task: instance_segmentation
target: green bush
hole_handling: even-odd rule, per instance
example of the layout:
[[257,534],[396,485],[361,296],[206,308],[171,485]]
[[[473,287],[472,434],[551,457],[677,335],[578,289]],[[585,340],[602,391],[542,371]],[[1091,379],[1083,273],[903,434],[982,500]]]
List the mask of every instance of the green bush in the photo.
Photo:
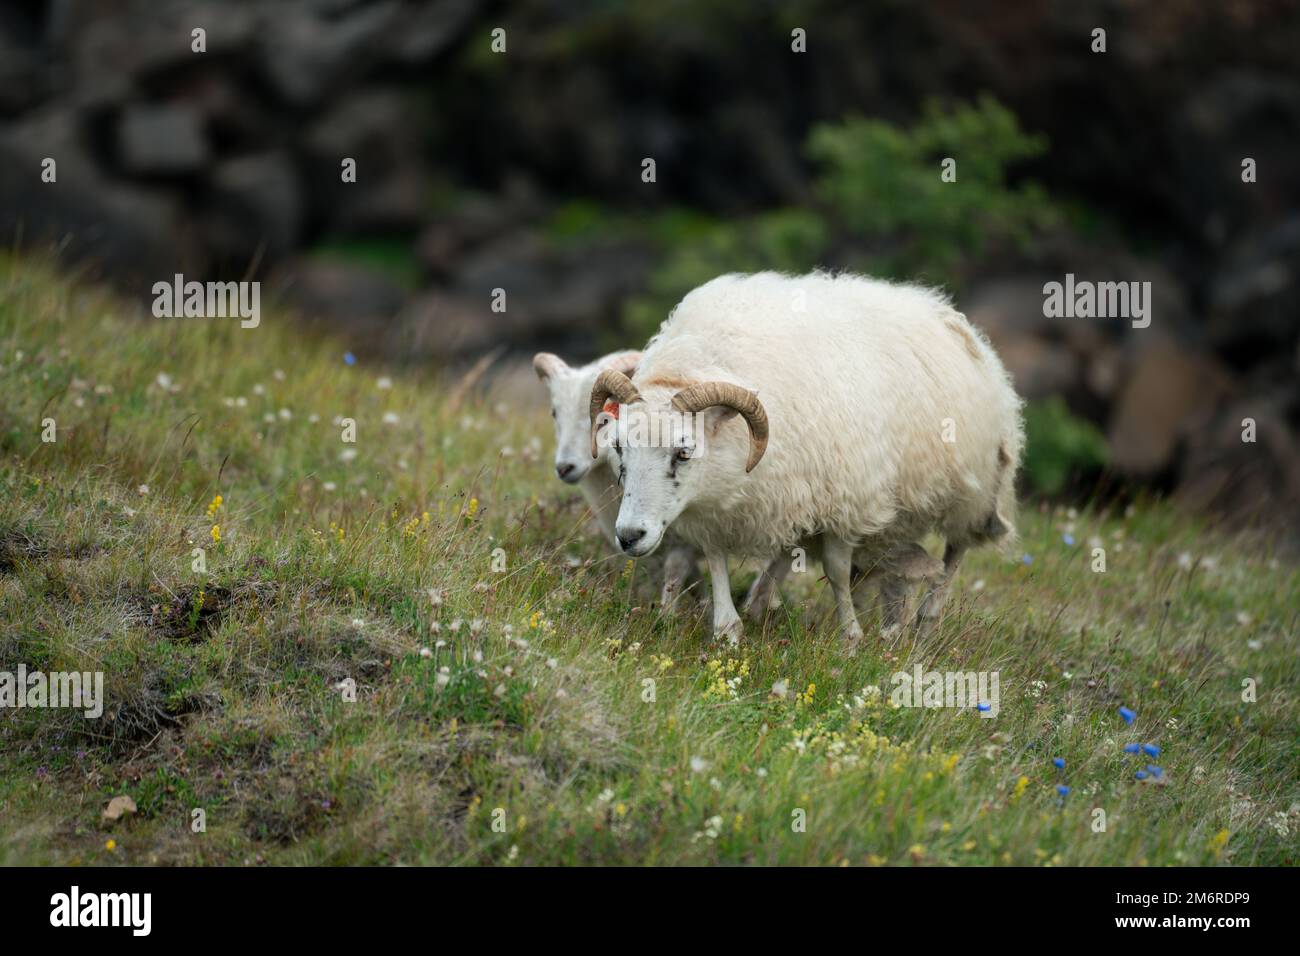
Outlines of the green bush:
[[[883,241],[890,247],[873,262],[875,270],[904,275],[922,272],[948,280],[960,261],[981,253],[990,238],[1027,241],[1034,229],[1051,225],[1058,215],[1043,191],[1033,183],[1013,188],[1007,184],[1007,169],[1014,164],[1038,156],[1046,150],[1046,139],[1022,132],[1014,114],[986,95],[975,106],[964,105],[947,112],[933,102],[927,104],[919,121],[907,131],[883,121],[858,118],[813,127],[807,153],[825,170],[816,183],[819,200],[835,214],[850,238]],[[945,158],[955,159],[954,180],[946,183],[939,173]]]
[[[916,124],[906,129],[883,121],[853,118],[812,128],[806,152],[819,168],[813,207],[774,210],[741,220],[696,227],[686,241],[664,242],[666,257],[650,278],[648,293],[629,302],[624,314],[625,338],[645,340],[686,292],[721,273],[769,270],[804,272],[818,266],[844,266],[887,277],[920,278],[939,285],[955,285],[961,267],[983,251],[990,239],[1026,242],[1036,230],[1059,220],[1058,208],[1033,184],[1009,187],[1006,172],[1012,164],[1041,154],[1047,148],[1044,138],[1023,133],[1014,115],[987,96],[948,111],[929,103]],[[943,182],[940,163],[947,156],[959,157],[955,182]],[[680,229],[651,229],[662,240]]]
[[655,331],[671,309],[687,292],[721,274],[769,269],[792,272],[806,272],[818,263],[827,247],[827,226],[820,216],[810,210],[787,209],[751,217],[742,227],[728,224],[714,224],[694,241],[678,247],[649,278],[648,294],[631,300],[626,307],[624,318],[635,339],[645,340]]
[[1108,460],[1106,441],[1102,433],[1091,423],[1072,414],[1058,395],[1046,400],[1028,403],[1025,412],[1026,446],[1023,464],[1025,479],[1035,490],[1049,495],[1061,492],[1072,478],[1101,469]]

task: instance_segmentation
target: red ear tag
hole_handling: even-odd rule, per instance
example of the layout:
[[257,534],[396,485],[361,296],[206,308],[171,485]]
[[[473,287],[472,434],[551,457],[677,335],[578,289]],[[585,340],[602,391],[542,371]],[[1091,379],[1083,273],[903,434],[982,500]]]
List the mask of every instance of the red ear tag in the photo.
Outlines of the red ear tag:
[[617,421],[619,405],[613,398],[607,399],[603,407],[602,412],[608,414]]

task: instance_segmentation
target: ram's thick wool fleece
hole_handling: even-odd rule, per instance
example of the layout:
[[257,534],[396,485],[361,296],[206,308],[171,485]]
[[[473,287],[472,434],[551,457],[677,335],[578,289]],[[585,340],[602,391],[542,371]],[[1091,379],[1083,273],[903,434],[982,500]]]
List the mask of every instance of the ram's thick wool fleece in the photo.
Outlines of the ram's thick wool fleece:
[[964,547],[1012,530],[1015,476],[1023,443],[1021,404],[1005,370],[986,338],[939,291],[845,274],[816,273],[798,277],[771,273],[720,276],[686,295],[645,349],[633,381],[648,404],[664,406],[686,384],[717,379],[756,390],[771,423],[767,454],[750,475],[744,469],[749,440],[745,423],[736,417],[722,423],[707,451],[715,481],[678,517],[673,529],[695,546],[765,558],[823,531],[868,547],[915,540],[933,530]]

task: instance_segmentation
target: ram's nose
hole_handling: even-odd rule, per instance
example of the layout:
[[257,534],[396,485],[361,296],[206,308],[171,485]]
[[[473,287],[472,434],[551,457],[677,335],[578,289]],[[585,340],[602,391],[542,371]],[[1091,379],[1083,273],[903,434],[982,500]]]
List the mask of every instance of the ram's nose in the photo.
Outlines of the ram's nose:
[[616,535],[620,546],[624,552],[631,553],[635,550],[637,545],[645,538],[646,532],[645,528],[633,528],[631,529],[616,529]]
[[562,461],[556,463],[556,474],[562,481],[572,484],[578,482],[586,472],[579,468],[576,463],[569,461]]

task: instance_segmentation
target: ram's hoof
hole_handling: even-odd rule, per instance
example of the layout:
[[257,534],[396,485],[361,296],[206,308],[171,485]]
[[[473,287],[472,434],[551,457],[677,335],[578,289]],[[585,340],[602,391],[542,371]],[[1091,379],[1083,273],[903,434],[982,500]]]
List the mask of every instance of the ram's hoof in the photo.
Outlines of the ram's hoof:
[[720,625],[715,625],[714,632],[715,640],[724,641],[731,646],[738,645],[743,635],[743,623],[738,617]]

